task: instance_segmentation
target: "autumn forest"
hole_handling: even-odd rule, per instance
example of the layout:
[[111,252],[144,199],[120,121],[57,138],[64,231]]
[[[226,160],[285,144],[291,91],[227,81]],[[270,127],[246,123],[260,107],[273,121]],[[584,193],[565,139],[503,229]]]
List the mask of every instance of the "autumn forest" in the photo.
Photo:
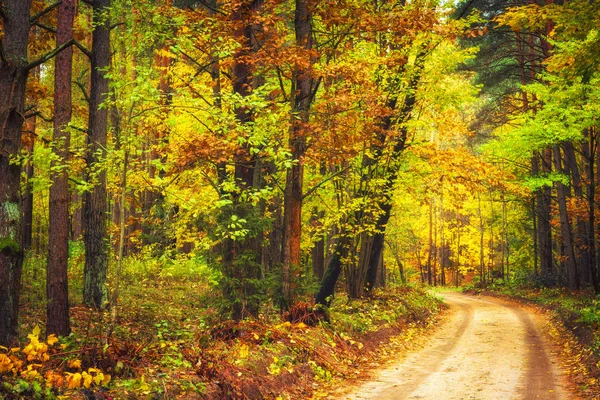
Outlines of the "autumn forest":
[[586,0],[504,1],[366,0],[0,0],[0,398],[166,398],[304,399],[331,396],[332,388],[399,350],[397,344],[431,332],[448,307],[435,291],[491,295],[528,302],[547,311],[578,355],[580,395],[588,399],[600,393],[600,141],[600,31],[600,3]]

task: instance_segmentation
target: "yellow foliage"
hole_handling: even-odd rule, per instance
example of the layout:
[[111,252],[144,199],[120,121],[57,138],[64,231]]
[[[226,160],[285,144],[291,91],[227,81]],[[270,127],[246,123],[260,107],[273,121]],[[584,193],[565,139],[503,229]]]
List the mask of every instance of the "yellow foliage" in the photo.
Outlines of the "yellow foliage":
[[77,388],[81,386],[82,375],[80,373],[76,373],[72,374],[71,373],[67,373],[67,379],[66,377],[67,382],[67,386],[69,389],[73,389]]
[[11,360],[7,355],[0,353],[0,374],[11,371],[13,367],[13,364]]
[[[49,388],[61,388],[74,389],[83,387],[88,388],[94,385],[106,385],[111,381],[111,376],[103,373],[100,369],[94,368],[90,368],[86,371],[74,373],[49,370],[42,377],[42,371],[44,368],[44,363],[50,359],[50,355],[48,354],[49,346],[56,344],[60,340],[54,335],[49,335],[45,342],[39,341],[40,329],[37,325],[28,336],[29,341],[23,349],[15,347],[10,349],[0,346],[0,375],[11,373],[15,375],[19,375],[24,379],[28,381],[36,380],[41,381]],[[67,361],[68,367],[74,369],[81,369],[81,360],[77,359]]]
[[84,371],[82,374],[83,381],[83,385],[85,388],[89,388],[93,381],[93,376]]
[[48,336],[47,341],[46,341],[49,346],[51,346],[58,342],[59,341],[56,335],[52,334]]
[[248,345],[245,344],[241,346],[239,350],[239,357],[240,359],[244,359],[248,357],[249,352],[249,348]]

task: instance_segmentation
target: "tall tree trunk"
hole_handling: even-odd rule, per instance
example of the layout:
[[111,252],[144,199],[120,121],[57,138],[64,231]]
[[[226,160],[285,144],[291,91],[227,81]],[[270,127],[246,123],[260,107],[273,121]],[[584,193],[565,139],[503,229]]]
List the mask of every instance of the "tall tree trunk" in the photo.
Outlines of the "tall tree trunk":
[[[562,242],[564,246],[566,260],[565,260],[568,278],[569,289],[573,291],[579,289],[579,277],[577,271],[577,267],[572,236],[567,207],[567,197],[566,193],[567,189],[562,182],[556,182],[557,193],[557,197],[559,208],[559,215],[560,221]],[[554,146],[553,150],[555,171],[558,173],[563,173],[562,160],[561,154],[559,146]]]
[[22,213],[23,217],[22,224],[22,247],[24,251],[30,250],[32,246],[33,226],[33,203],[34,199],[33,194],[33,185],[32,180],[34,176],[34,169],[33,158],[36,133],[36,116],[32,116],[27,122],[28,132],[23,135],[23,141],[24,150],[28,153],[28,158],[24,166],[24,172],[26,179],[23,192],[22,205]]
[[480,284],[486,284],[485,268],[484,257],[484,229],[483,214],[480,194],[478,192],[478,206],[479,228],[479,234],[480,238],[479,249],[479,268]]
[[[53,150],[56,156],[51,170],[55,171],[51,176],[53,182],[50,188],[49,209],[49,227],[48,236],[52,239],[52,243],[49,247],[46,280],[47,290],[47,313],[46,330],[47,334],[55,334],[61,336],[67,336],[70,332],[70,326],[67,272],[68,268],[69,214],[68,170],[67,165],[69,156],[70,136],[67,127],[71,120],[72,104],[71,97],[72,58],[73,50],[70,46],[55,57],[54,117]],[[58,20],[56,40],[58,46],[73,39],[73,25],[76,9],[76,0],[63,0],[58,7]]]
[[0,345],[9,346],[17,340],[18,332],[18,308],[23,255],[21,240],[21,202],[20,189],[21,167],[10,162],[12,157],[19,153],[21,145],[21,132],[23,124],[25,89],[28,74],[27,51],[30,23],[30,0],[6,0],[2,2],[4,35],[0,40],[0,191],[0,283]]
[[[315,242],[311,251],[311,256],[313,275],[320,280],[323,276],[325,268],[325,239],[323,233],[319,232],[317,240]],[[325,215],[323,211],[319,211],[315,208],[311,217],[311,224],[315,226],[323,226],[321,221]]]
[[301,53],[300,58],[309,58],[308,63],[298,62],[294,66],[292,86],[294,90],[292,95],[291,122],[289,144],[294,162],[287,172],[284,199],[284,248],[282,278],[282,291],[284,308],[288,308],[294,301],[294,270],[299,268],[301,261],[301,239],[304,157],[306,150],[307,127],[311,102],[311,74],[309,65],[313,62],[310,53],[312,46],[312,17],[309,0],[295,0],[295,18],[294,22],[296,41],[296,45]]
[[432,276],[432,263],[433,241],[433,198],[431,198],[429,202],[429,220],[428,241],[427,264],[428,284],[431,285],[433,281]]
[[[552,235],[551,237],[551,189],[548,185],[536,191],[536,213],[538,229],[538,235],[537,240],[540,259],[540,272],[541,276],[547,278],[553,273]],[[549,150],[544,150],[542,159],[538,156],[534,156],[533,172],[536,176],[536,171],[545,175],[550,173],[550,169],[551,155]]]
[[[223,252],[222,265],[225,278],[223,282],[223,292],[230,306],[233,318],[238,321],[247,316],[257,317],[260,304],[258,297],[258,281],[261,275],[260,263],[262,254],[262,235],[252,231],[240,240],[225,239],[222,248]],[[251,95],[253,84],[253,69],[250,57],[253,51],[254,26],[252,22],[252,15],[258,12],[262,4],[262,0],[245,1],[233,13],[231,18],[237,26],[236,35],[241,42],[241,47],[234,57],[233,76],[233,91],[243,97]],[[249,191],[255,188],[256,168],[257,161],[247,146],[240,146],[234,156],[234,180],[239,190],[228,194],[232,200],[232,206],[228,209],[224,209],[221,216],[223,224],[228,224],[232,215],[246,220],[248,225],[257,224],[259,218],[256,207],[241,198],[239,192]],[[238,123],[242,125],[250,123],[253,117],[250,110],[245,107],[238,107],[235,112]]]
[[[98,309],[104,309],[108,304],[108,292],[106,287],[108,266],[107,219],[107,204],[106,171],[101,169],[92,179],[95,183],[91,191],[86,193],[84,197],[84,232],[85,254],[84,281],[84,302],[88,305]],[[88,146],[87,163],[88,168],[93,168],[104,158],[107,139],[108,109],[101,106],[108,94],[108,79],[105,74],[110,62],[110,26],[107,14],[110,4],[110,0],[93,0],[94,22],[95,27],[92,36],[91,75],[91,82],[89,112]]]
[[[591,275],[592,271],[590,260],[590,247],[588,239],[588,223],[587,219],[578,214],[576,218],[577,233],[575,243],[577,251],[577,264],[579,268],[579,274],[581,282],[589,285],[592,281]],[[571,142],[565,142],[563,146],[565,157],[565,163],[568,167],[572,180],[573,193],[579,207],[584,205],[583,186],[576,157],[574,146]]]
[[[589,136],[587,143],[582,144],[581,149],[586,162],[586,176],[588,183],[587,189],[588,209],[588,241],[590,248],[590,254],[591,276],[593,286],[596,294],[600,293],[600,285],[597,266],[598,258],[596,252],[597,247],[596,242],[595,202],[596,180],[594,165],[597,160],[597,151],[598,147],[597,138],[594,133],[593,128],[588,131]],[[596,165],[600,166],[600,162]]]

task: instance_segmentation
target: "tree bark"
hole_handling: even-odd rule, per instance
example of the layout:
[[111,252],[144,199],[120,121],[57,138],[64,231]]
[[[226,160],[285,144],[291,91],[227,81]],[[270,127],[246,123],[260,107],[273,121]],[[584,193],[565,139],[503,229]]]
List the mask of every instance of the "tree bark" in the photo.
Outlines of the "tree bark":
[[[261,274],[260,264],[262,256],[262,234],[258,233],[259,215],[255,206],[241,198],[240,192],[249,191],[255,188],[257,175],[256,170],[257,158],[252,155],[248,146],[244,145],[238,148],[234,157],[234,173],[233,177],[238,191],[225,194],[232,199],[232,205],[221,212],[222,224],[230,223],[229,219],[234,215],[238,218],[245,219],[248,226],[252,228],[244,237],[237,240],[230,238],[225,239],[222,246],[223,255],[222,264],[224,274],[223,287],[223,292],[231,310],[233,319],[240,320],[247,316],[254,317],[258,315],[260,301],[258,297],[259,281]],[[254,25],[251,16],[259,11],[263,0],[245,1],[232,13],[231,18],[236,25],[236,35],[241,42],[241,49],[234,55],[233,76],[233,91],[243,97],[251,95],[253,84],[253,69],[250,57],[253,52]],[[251,111],[245,107],[237,107],[235,112],[238,123],[242,125],[250,123],[253,118]]]
[[[552,238],[551,235],[551,188],[547,186],[536,191],[535,196],[537,231],[537,239],[540,264],[540,273],[542,277],[547,278],[552,274],[553,268]],[[534,176],[540,173],[547,174],[550,172],[550,167],[549,162],[551,162],[549,150],[544,150],[543,158],[536,154],[532,160],[532,172]]]
[[331,303],[335,290],[336,283],[342,270],[342,259],[347,255],[348,239],[346,236],[339,237],[330,258],[318,291],[315,297],[315,303],[329,307]]
[[[566,259],[565,261],[567,269],[569,290],[574,291],[579,289],[579,277],[577,271],[577,267],[572,236],[567,207],[566,194],[567,189],[561,181],[556,182],[557,193],[557,197],[559,208],[559,214],[562,240],[564,247]],[[553,150],[555,171],[558,173],[563,173],[562,160],[561,154],[559,146],[554,146]]]
[[[325,239],[322,233],[319,233],[318,239],[316,241],[311,251],[311,256],[313,275],[320,280],[323,276],[325,268]],[[313,214],[311,218],[311,223],[316,226],[321,226],[322,224],[321,219],[325,218],[324,217],[324,211],[319,211],[315,208],[313,211]]]
[[[294,162],[287,172],[284,199],[284,248],[282,278],[283,309],[287,309],[294,301],[294,271],[299,268],[301,260],[301,236],[302,214],[304,157],[306,150],[306,133],[311,102],[311,68],[298,61],[294,67],[292,86],[295,92],[292,96],[291,121],[289,144]],[[312,48],[312,16],[309,0],[296,0],[294,27],[295,27],[296,47],[305,54],[300,54],[301,58],[310,57],[308,65],[312,64],[312,58],[309,53]]]
[[[577,234],[574,243],[576,250],[577,263],[579,270],[579,275],[581,282],[589,285],[592,281],[592,269],[590,253],[590,247],[588,237],[588,220],[580,215],[576,215],[576,220]],[[574,195],[578,205],[584,205],[583,186],[573,143],[567,142],[562,145],[564,151],[565,161],[572,179],[572,186]]]
[[[70,332],[70,327],[67,272],[68,268],[69,214],[68,170],[67,165],[69,156],[70,138],[68,126],[71,120],[72,106],[71,94],[72,60],[73,50],[71,46],[57,55],[55,61],[54,116],[53,150],[56,156],[52,169],[49,205],[49,237],[53,239],[48,252],[48,261],[46,274],[47,310],[46,330],[47,334],[55,334],[61,336],[67,336]],[[56,40],[58,46],[73,39],[73,26],[76,9],[76,0],[63,0],[58,7],[58,20]]]
[[[88,305],[98,309],[105,309],[108,305],[107,277],[108,267],[107,217],[107,208],[106,170],[99,170],[96,175],[92,177],[95,184],[90,192],[86,192],[84,198],[84,232],[85,254],[84,281],[84,302]],[[110,24],[106,14],[110,6],[110,0],[93,0],[94,22],[95,26],[92,36],[91,80],[89,116],[87,167],[92,170],[104,158],[107,139],[108,109],[101,106],[108,94],[108,79],[105,75],[105,69],[109,67],[111,54],[110,47]]]
[[586,193],[588,214],[587,231],[587,241],[589,245],[590,264],[592,285],[596,294],[600,293],[600,284],[598,281],[598,269],[596,265],[597,260],[596,249],[596,241],[595,237],[596,233],[595,212],[596,207],[595,202],[595,191],[596,186],[594,165],[596,157],[594,149],[597,144],[592,130],[588,130],[588,141],[581,144],[581,152],[585,160],[585,170],[587,185]]
[[24,135],[22,140],[25,150],[28,154],[28,158],[23,168],[26,179],[23,192],[22,205],[22,212],[23,216],[22,225],[22,247],[24,251],[30,250],[32,246],[33,228],[33,187],[32,180],[34,176],[34,171],[33,158],[35,142],[37,120],[36,116],[32,116],[27,122],[29,132]]
[[21,167],[10,162],[12,157],[19,153],[21,145],[21,132],[23,124],[25,89],[28,74],[27,51],[30,23],[30,0],[6,0],[2,2],[4,35],[0,40],[0,198],[0,283],[0,345],[9,346],[18,339],[18,310],[23,254],[21,239],[21,202],[20,189]]

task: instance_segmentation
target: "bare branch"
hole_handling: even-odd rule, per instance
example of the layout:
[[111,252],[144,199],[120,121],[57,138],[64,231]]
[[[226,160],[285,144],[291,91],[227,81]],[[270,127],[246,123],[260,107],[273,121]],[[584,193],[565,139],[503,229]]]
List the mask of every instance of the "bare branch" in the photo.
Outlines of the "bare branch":
[[81,52],[89,58],[91,58],[91,51],[89,50],[79,42],[76,40],[74,40],[73,43]]
[[25,69],[30,70],[46,62],[54,57],[62,51],[68,47],[74,45],[74,40],[72,39],[64,43],[59,46],[52,51],[48,53],[36,60],[27,65]]
[[125,22],[122,21],[111,25],[110,24],[109,30],[112,30],[119,26],[124,25],[125,25]]
[[347,171],[351,167],[347,167],[338,171],[327,177],[326,177],[321,181],[316,184],[305,193],[303,194],[302,198],[304,199],[308,197],[314,193],[315,191],[326,183],[334,178],[339,175]]
[[84,98],[87,103],[89,104],[90,101],[89,96],[86,90],[85,86],[82,82],[78,81],[74,81],[74,83],[78,86],[81,91]]
[[62,2],[63,1],[58,1],[60,2],[55,3],[38,13],[30,17],[30,24],[33,25],[40,18],[49,13],[59,6]]
[[54,34],[58,33],[56,32],[58,31],[54,28],[46,25],[39,22],[35,22],[31,25],[37,26],[41,28]]

